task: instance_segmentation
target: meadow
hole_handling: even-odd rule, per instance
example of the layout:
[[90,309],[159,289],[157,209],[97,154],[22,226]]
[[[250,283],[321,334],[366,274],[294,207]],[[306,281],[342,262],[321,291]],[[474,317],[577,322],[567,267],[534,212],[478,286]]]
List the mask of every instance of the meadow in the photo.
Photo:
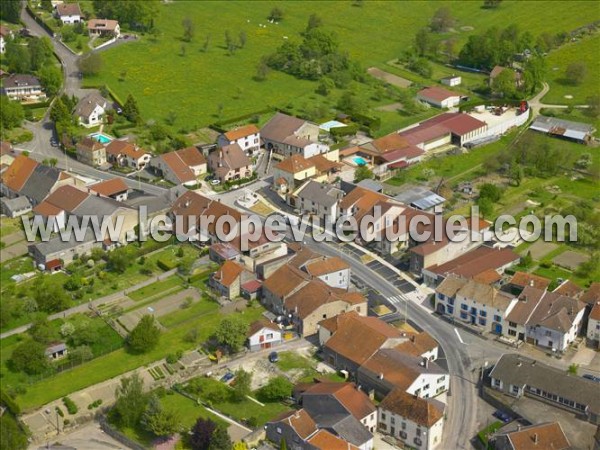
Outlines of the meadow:
[[[411,44],[417,30],[425,25],[438,7],[449,6],[458,23],[447,35],[457,36],[459,45],[472,33],[478,33],[494,25],[515,23],[532,33],[569,31],[597,19],[600,13],[593,2],[554,2],[550,9],[545,2],[518,2],[504,1],[498,10],[482,9],[482,2],[411,2],[410,7],[404,2],[363,2],[358,7],[352,2],[312,2],[302,1],[281,3],[261,1],[245,2],[178,2],[160,3],[156,22],[157,36],[142,36],[138,41],[127,43],[103,52],[104,64],[101,74],[85,80],[86,85],[109,85],[123,101],[130,92],[136,97],[144,120],[163,120],[171,111],[176,114],[174,129],[191,131],[219,120],[250,114],[268,107],[275,107],[295,110],[307,103],[313,103],[320,99],[309,98],[316,88],[316,82],[301,80],[279,72],[270,72],[265,81],[255,81],[256,67],[261,57],[270,53],[287,39],[299,39],[299,34],[305,27],[310,14],[315,13],[322,17],[325,29],[335,31],[343,49],[364,67],[377,66],[386,71],[386,62],[396,58]],[[248,36],[245,46],[230,55],[226,48],[224,34],[227,29],[236,41],[242,31]],[[189,44],[182,40],[183,31],[181,23],[184,18],[191,18],[195,25],[195,36]],[[285,18],[278,24],[268,23],[267,16],[275,5],[282,7]],[[203,48],[208,37],[209,43],[206,53]],[[393,119],[398,114],[389,113]]]
[[[549,104],[571,104],[576,105],[585,104],[587,96],[598,95],[599,89],[600,59],[600,34],[581,39],[577,42],[567,44],[549,54],[547,60],[547,79],[551,90],[543,97],[542,102]],[[583,81],[578,85],[570,84],[565,77],[565,71],[569,65],[575,62],[581,62],[585,64],[587,70]],[[572,99],[564,97],[572,95]]]

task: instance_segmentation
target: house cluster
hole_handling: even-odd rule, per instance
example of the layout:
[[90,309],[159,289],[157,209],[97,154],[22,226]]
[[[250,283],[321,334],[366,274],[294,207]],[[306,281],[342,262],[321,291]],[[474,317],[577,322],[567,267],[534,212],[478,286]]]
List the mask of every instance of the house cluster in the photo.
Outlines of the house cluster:
[[[84,16],[78,3],[70,3],[59,1],[61,2],[55,2],[54,16],[58,19],[65,25],[72,25],[84,22]],[[88,20],[87,25],[87,29],[90,37],[99,36],[109,36],[117,38],[120,36],[120,26],[117,20],[98,18]]]
[[[438,356],[438,344],[425,332],[404,332],[374,317],[363,316],[353,310],[321,321],[318,336],[325,362],[353,379],[355,383],[336,383],[319,380],[315,383],[297,385],[295,391],[295,397],[301,409],[288,413],[269,422],[266,426],[267,438],[278,444],[285,439],[288,448],[302,449],[323,448],[338,448],[319,444],[325,432],[330,445],[339,441],[344,448],[373,449],[373,432],[380,432],[402,447],[433,449],[441,444],[446,404],[435,398],[448,390],[449,374],[435,362]],[[371,400],[375,398],[381,400],[376,407]]]
[[596,343],[600,334],[599,317],[600,283],[595,283],[585,292],[570,281],[565,281],[553,290],[549,290],[550,280],[534,275],[517,271],[512,278],[485,274],[473,277],[462,266],[458,273],[449,273],[436,288],[435,307],[437,312],[486,333],[494,333],[513,343],[525,342],[556,352],[563,352],[581,336],[586,336],[592,344]]

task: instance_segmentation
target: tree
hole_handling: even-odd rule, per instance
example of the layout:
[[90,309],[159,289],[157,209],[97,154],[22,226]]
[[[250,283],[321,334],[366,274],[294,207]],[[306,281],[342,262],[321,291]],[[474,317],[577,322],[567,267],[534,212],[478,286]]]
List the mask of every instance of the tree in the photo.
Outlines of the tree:
[[50,117],[53,122],[57,123],[61,122],[70,121],[71,115],[69,111],[61,98],[57,98],[54,102],[50,111]]
[[139,110],[137,103],[132,94],[129,94],[123,107],[123,113],[126,118],[131,122],[137,123],[140,118]]
[[235,382],[233,388],[233,393],[232,397],[235,402],[240,402],[245,399],[246,396],[250,394],[251,388],[252,374],[242,369],[238,369],[235,374]]
[[582,83],[586,76],[587,70],[587,66],[582,62],[578,61],[572,63],[567,66],[565,73],[566,78],[568,82],[574,85],[578,85]]
[[79,70],[85,75],[95,75],[99,73],[103,65],[103,61],[100,53],[94,52],[90,52],[81,57],[77,62]]
[[24,110],[20,102],[15,102],[11,101],[3,94],[0,98],[0,129],[5,130],[9,130],[20,126],[24,119]]
[[328,96],[335,88],[335,83],[331,78],[327,77],[323,77],[319,82],[316,92],[324,96]]
[[497,186],[493,184],[489,183],[484,183],[480,189],[480,198],[488,198],[494,203],[499,201],[502,195],[502,189]]
[[2,0],[2,6],[0,9],[0,19],[17,24],[18,24],[20,19],[21,5],[21,0]]
[[145,353],[155,348],[158,343],[160,336],[160,330],[153,316],[149,315],[144,315],[139,322],[130,333],[127,338],[127,342],[129,349],[135,353]]
[[71,301],[61,286],[54,283],[50,283],[40,277],[34,281],[32,288],[32,298],[36,301],[39,310],[50,313],[61,311],[70,307]]
[[579,367],[579,365],[574,363],[568,366],[567,372],[572,375],[577,375]]
[[26,47],[10,41],[6,46],[6,59],[9,71],[13,73],[27,73],[31,71],[31,57],[30,53]]
[[269,20],[273,21],[278,22],[282,20],[284,16],[284,14],[283,10],[277,7],[274,7],[271,11],[268,17]]
[[82,363],[89,360],[93,359],[94,355],[92,349],[87,345],[81,345],[69,350],[68,355],[69,360],[72,361]]
[[190,443],[192,450],[209,450],[212,436],[217,428],[217,425],[214,421],[200,417],[193,426],[191,430]]
[[511,165],[510,174],[510,178],[512,182],[515,186],[520,186],[521,183],[524,176],[524,172],[522,167],[520,164],[514,163]]
[[121,379],[121,383],[116,390],[116,401],[111,413],[121,426],[130,427],[138,423],[145,412],[148,401],[148,396],[143,391],[143,382],[138,374],[134,374],[130,377],[125,377]]
[[432,39],[431,34],[427,28],[421,28],[415,36],[415,45],[418,55],[423,56],[427,54],[432,44]]
[[586,113],[590,116],[595,118],[600,117],[600,95],[596,94],[597,95],[593,95],[586,98],[586,103],[587,103],[589,107],[587,108]]
[[531,57],[525,64],[523,75],[523,89],[526,93],[533,94],[537,88],[541,86],[546,74],[546,66],[545,59],[538,55],[536,55]]
[[107,259],[107,267],[109,271],[120,273],[124,272],[128,268],[132,261],[132,257],[131,256],[126,248],[121,248],[109,253]]
[[154,19],[158,12],[158,0],[131,0],[116,2],[113,0],[93,0],[94,11],[98,17],[108,17],[120,21],[122,29],[124,24],[133,29],[150,30],[154,28]]
[[510,69],[504,69],[493,79],[492,84],[492,89],[495,93],[499,94],[503,97],[508,98],[514,97],[516,93],[515,76],[515,72]]
[[142,424],[146,430],[158,437],[164,437],[172,435],[180,429],[180,418],[176,411],[168,411],[164,409],[159,399],[156,395],[152,395],[149,400],[141,419]]
[[217,426],[213,433],[211,437],[211,441],[210,443],[209,450],[231,450],[232,446],[232,443],[226,428],[222,426]]
[[52,43],[48,37],[44,37],[40,38],[35,38],[29,41],[28,50],[30,54],[31,69],[35,71],[40,69],[48,64],[52,57],[53,52]]
[[56,330],[50,323],[47,319],[47,316],[44,314],[38,314],[36,319],[32,323],[32,324],[28,330],[28,332],[34,341],[47,345],[53,341],[57,340],[59,336]]
[[493,213],[494,209],[494,205],[492,201],[488,198],[484,197],[480,197],[477,202],[480,212],[483,218],[487,219],[491,217]]
[[40,81],[45,90],[46,94],[49,96],[53,96],[57,94],[62,84],[62,71],[56,66],[49,65],[40,69],[38,73]]
[[28,446],[28,441],[27,436],[20,427],[16,419],[10,413],[6,412],[0,417],[0,450],[25,450]]
[[373,172],[365,165],[363,165],[358,167],[355,171],[354,178],[355,183],[357,183],[365,179],[372,179],[373,177]]
[[220,323],[215,333],[215,337],[218,343],[228,347],[233,352],[237,352],[244,343],[246,338],[246,334],[248,327],[247,323],[239,316],[232,315],[224,318]]
[[453,17],[449,8],[445,7],[440,7],[434,14],[431,20],[430,25],[431,29],[435,32],[441,33],[446,31],[454,25],[455,21]]
[[309,17],[306,29],[306,33],[313,29],[322,26],[322,20],[316,13],[312,13]]
[[281,401],[291,396],[293,387],[293,385],[286,377],[282,376],[277,376],[270,379],[267,384],[260,389],[260,397],[265,400],[269,402]]
[[35,375],[45,372],[49,366],[49,360],[45,353],[46,347],[44,344],[35,341],[31,339],[27,339],[22,341],[13,351],[10,361],[12,366],[15,370],[24,372],[30,375]]
[[187,17],[185,18],[184,18],[182,22],[183,32],[183,40],[187,42],[191,42],[194,36],[195,32],[195,27],[193,22],[191,18]]
[[245,31],[240,31],[239,36],[239,48],[244,48],[246,44],[247,40],[247,35]]
[[532,259],[531,251],[528,251],[527,254],[520,259],[520,263],[523,267],[527,268],[531,266],[533,262],[533,257]]
[[255,80],[260,81],[265,81],[269,72],[269,67],[267,62],[265,58],[261,58],[261,59],[257,65]]

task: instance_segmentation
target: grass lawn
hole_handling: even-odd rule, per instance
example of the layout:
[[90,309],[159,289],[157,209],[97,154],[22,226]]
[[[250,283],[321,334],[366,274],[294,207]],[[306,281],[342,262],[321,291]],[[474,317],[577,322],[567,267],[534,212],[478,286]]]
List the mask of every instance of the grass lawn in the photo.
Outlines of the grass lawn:
[[[135,96],[145,120],[165,118],[170,111],[178,112],[175,128],[197,129],[220,118],[232,118],[271,106],[282,107],[301,101],[315,89],[317,83],[298,79],[273,71],[263,83],[253,80],[259,60],[284,42],[284,36],[297,40],[311,13],[318,13],[323,19],[324,27],[337,33],[342,48],[366,68],[397,58],[400,51],[410,45],[417,30],[426,25],[439,5],[435,2],[419,3],[419,7],[400,2],[365,1],[360,8],[349,2],[285,2],[284,19],[277,25],[268,23],[266,19],[273,7],[282,4],[269,1],[233,2],[172,2],[158,4],[159,12],[155,22],[158,33],[157,39],[145,36],[138,41],[112,48],[102,53],[104,61],[102,73],[85,81],[89,85],[108,84],[123,101],[130,92]],[[559,1],[550,8],[542,2],[505,2],[496,10],[483,9],[480,2],[463,2],[449,6],[458,23],[453,34],[462,44],[470,34],[482,32],[493,25],[515,23],[532,33],[568,31],[595,20],[600,14],[593,2],[573,2]],[[247,34],[247,45],[230,56],[224,46],[224,32],[229,29],[235,39],[242,30]],[[190,18],[196,25],[196,33],[191,43],[182,42],[182,18]],[[207,35],[211,35],[208,52],[201,51]]]
[[196,321],[200,317],[207,314],[215,313],[219,307],[218,303],[207,296],[203,296],[201,300],[194,303],[188,308],[178,310],[163,316],[158,319],[161,324],[167,328],[175,327],[190,321]]
[[168,293],[170,294],[177,291],[175,288],[179,287],[183,290],[183,281],[178,275],[174,275],[163,280],[156,282],[132,292],[127,296],[136,301],[142,300],[157,296],[161,293]]
[[[550,87],[548,94],[543,97],[542,102],[549,104],[585,104],[587,97],[598,93],[598,76],[600,69],[600,35],[596,34],[579,41],[567,44],[549,54],[547,60],[548,79]],[[568,66],[575,62],[583,62],[587,68],[585,77],[582,83],[578,85],[573,85],[566,79],[565,72]],[[565,98],[565,95],[572,95],[572,99]]]
[[316,365],[316,361],[305,357],[297,353],[289,351],[278,353],[279,357],[279,361],[276,363],[281,370],[286,371],[297,369],[313,369]]
[[503,423],[499,421],[495,421],[485,428],[480,431],[477,435],[481,443],[485,449],[491,449],[492,447],[488,445],[488,437],[502,427]]
[[[184,338],[191,329],[198,329],[198,341],[206,340],[214,331],[222,319],[222,315],[217,311],[202,315],[202,321],[190,320],[168,330],[162,334],[158,346],[146,354],[133,355],[121,349],[93,360],[83,365],[27,387],[27,393],[17,396],[17,402],[26,410],[35,408],[75,391],[97,383],[163,358],[180,350],[188,350],[195,347],[194,343],[187,342]],[[239,313],[247,323],[251,323],[259,318],[264,310],[257,305]]]

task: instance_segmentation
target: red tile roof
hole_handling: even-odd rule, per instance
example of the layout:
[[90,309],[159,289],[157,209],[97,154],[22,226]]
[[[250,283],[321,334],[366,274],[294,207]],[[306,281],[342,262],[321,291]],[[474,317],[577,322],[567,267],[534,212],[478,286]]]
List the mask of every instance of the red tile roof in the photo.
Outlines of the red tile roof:
[[296,154],[287,158],[276,165],[275,168],[289,173],[294,174],[307,170],[313,167],[315,167],[315,163],[313,161],[305,159],[302,155]]
[[359,450],[359,448],[352,444],[334,435],[328,431],[324,429],[320,429],[317,433],[312,436],[308,441],[311,445],[320,450]]
[[254,322],[249,326],[247,334],[248,337],[252,336],[264,328],[270,329],[276,331],[281,331],[281,329],[274,323],[267,320],[263,318]]
[[3,184],[4,184],[13,191],[18,192],[22,189],[33,172],[38,165],[37,162],[23,155],[18,155],[2,175],[1,179]]
[[259,280],[251,280],[241,285],[241,289],[249,293],[254,293],[258,291],[261,288],[262,284]]
[[428,87],[418,92],[418,95],[436,101],[440,102],[447,99],[451,97],[460,97],[461,94],[454,92],[448,90],[437,86],[431,86],[433,87]]
[[259,129],[255,125],[251,124],[245,126],[239,127],[224,133],[225,137],[231,142],[247,136],[259,133]]
[[245,269],[242,265],[236,262],[231,260],[226,260],[223,264],[213,275],[213,279],[222,285],[228,287],[232,284],[238,279]]
[[428,266],[427,270],[440,275],[454,274],[468,278],[472,278],[490,269],[497,270],[506,265],[519,260],[521,258],[509,248],[497,249],[484,246],[481,246],[441,265]]
[[67,212],[71,212],[85,200],[90,195],[85,192],[73,186],[68,185],[62,186],[57,189],[45,199],[43,203],[48,203]]
[[521,287],[531,286],[540,289],[545,290],[549,285],[551,281],[547,278],[525,272],[517,271],[511,279],[510,284]]
[[94,185],[90,186],[90,190],[104,196],[108,197],[124,192],[128,191],[128,186],[122,178],[117,177],[112,179],[101,182]]
[[332,257],[324,259],[310,262],[304,266],[306,272],[313,276],[319,277],[320,276],[344,270],[351,268],[345,261],[338,257]]
[[305,390],[303,395],[331,395],[337,399],[357,420],[361,421],[366,417],[376,411],[376,408],[368,396],[353,383],[343,382],[336,382],[323,381],[314,384]]
[[381,409],[391,412],[407,419],[421,426],[429,428],[442,419],[444,414],[444,404],[435,400],[424,399],[407,393],[399,389],[395,389],[389,393],[379,405]]

